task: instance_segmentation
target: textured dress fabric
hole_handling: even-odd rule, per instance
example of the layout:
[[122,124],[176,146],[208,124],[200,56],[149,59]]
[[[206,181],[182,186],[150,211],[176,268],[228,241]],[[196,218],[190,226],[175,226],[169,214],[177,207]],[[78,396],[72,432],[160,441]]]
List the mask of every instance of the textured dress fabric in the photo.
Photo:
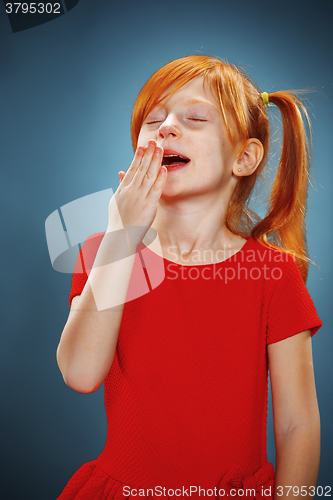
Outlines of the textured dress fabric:
[[[198,498],[203,496],[224,497],[233,487],[235,498],[245,498],[240,489],[253,488],[252,498],[273,498],[274,468],[267,460],[266,437],[268,389],[268,369],[267,344],[276,343],[310,328],[312,337],[322,324],[294,259],[279,250],[269,250],[249,237],[241,250],[231,257],[219,263],[184,266],[162,258],[141,243],[136,254],[127,297],[131,296],[143,266],[149,267],[150,275],[145,271],[149,292],[125,303],[113,364],[104,382],[105,404],[108,426],[105,448],[97,458],[81,466],[71,478],[58,500],[107,500],[141,496],[184,497]],[[74,271],[69,302],[83,290],[104,233],[98,233],[88,238],[82,248]],[[161,283],[154,288],[150,285],[151,269],[163,262],[165,275]]]

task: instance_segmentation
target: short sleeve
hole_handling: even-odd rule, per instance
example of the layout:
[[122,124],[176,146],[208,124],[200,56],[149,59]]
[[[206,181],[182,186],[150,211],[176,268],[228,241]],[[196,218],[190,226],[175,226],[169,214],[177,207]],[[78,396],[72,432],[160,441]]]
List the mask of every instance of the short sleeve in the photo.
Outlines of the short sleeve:
[[275,274],[276,279],[275,283],[271,283],[272,289],[271,297],[269,302],[267,323],[266,340],[267,344],[278,342],[306,330],[311,330],[311,338],[323,324],[317,314],[315,307],[308,291],[305,285],[300,271],[295,261],[291,259],[279,268],[280,272]]
[[80,250],[79,254],[77,258],[73,273],[72,280],[71,289],[69,297],[69,305],[71,308],[72,299],[76,296],[81,294],[88,278],[91,269],[95,260],[98,249],[103,238],[105,233],[97,233],[88,237]]

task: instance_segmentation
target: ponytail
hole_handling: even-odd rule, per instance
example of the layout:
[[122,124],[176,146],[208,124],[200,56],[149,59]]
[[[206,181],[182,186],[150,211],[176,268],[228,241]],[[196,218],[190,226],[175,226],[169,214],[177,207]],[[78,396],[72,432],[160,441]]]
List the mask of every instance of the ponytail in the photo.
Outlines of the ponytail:
[[[306,282],[308,271],[308,262],[311,262],[308,255],[306,236],[305,217],[309,175],[309,150],[307,136],[302,114],[306,119],[311,132],[308,115],[304,106],[294,93],[281,91],[269,94],[269,101],[279,107],[282,116],[283,134],[283,141],[281,157],[276,177],[272,188],[268,213],[252,230],[252,237],[258,241],[264,242],[265,245],[271,247],[273,242],[277,245],[282,247],[285,252],[293,254],[297,264],[300,269],[304,282]],[[268,237],[274,238],[270,243]]]

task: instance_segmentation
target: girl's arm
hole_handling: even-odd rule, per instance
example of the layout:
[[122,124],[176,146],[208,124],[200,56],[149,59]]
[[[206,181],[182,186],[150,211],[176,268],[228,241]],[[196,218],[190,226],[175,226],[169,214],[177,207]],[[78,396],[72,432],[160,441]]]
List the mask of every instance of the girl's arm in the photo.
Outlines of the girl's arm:
[[[127,291],[135,258],[135,253],[117,263],[117,248],[121,247],[122,241],[117,242],[119,233],[113,233],[107,231],[99,247],[95,261],[81,295],[73,298],[69,316],[61,336],[57,351],[57,362],[66,384],[74,390],[84,393],[95,392],[103,382],[113,362]],[[108,308],[100,309],[95,297],[104,294],[104,301],[107,300],[110,304]],[[115,263],[112,265],[101,265],[109,261]]]
[[[131,165],[122,180],[116,192],[110,200],[108,226],[98,250],[88,279],[80,296],[72,304],[69,316],[61,336],[57,351],[57,360],[59,368],[67,385],[78,392],[88,393],[97,390],[103,382],[111,367],[114,358],[123,311],[134,262],[136,249],[151,225],[156,215],[158,202],[166,181],[166,167],[160,168],[164,151],[153,141],[149,141],[146,148],[138,148]],[[126,231],[131,228],[131,240],[126,240],[128,253],[122,249],[123,239],[118,230],[123,227]]]
[[320,458],[320,419],[315,384],[312,355],[312,347],[310,329],[283,340],[267,346],[273,403],[274,431],[276,450],[276,464],[274,500],[280,500],[300,498],[309,499],[314,497],[313,492],[317,482]]

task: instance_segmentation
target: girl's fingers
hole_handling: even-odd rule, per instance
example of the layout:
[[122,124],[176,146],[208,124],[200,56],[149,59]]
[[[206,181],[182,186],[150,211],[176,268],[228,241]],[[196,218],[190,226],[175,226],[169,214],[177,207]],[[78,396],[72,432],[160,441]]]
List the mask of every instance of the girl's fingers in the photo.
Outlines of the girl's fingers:
[[142,184],[146,193],[148,193],[152,185],[155,182],[160,170],[161,165],[163,157],[163,148],[156,146],[153,154],[151,160],[150,164],[147,170],[143,179]]
[[119,182],[122,182],[123,179],[126,173],[127,172],[121,171],[118,172]]
[[142,159],[145,153],[145,148],[139,146],[135,152],[134,157],[131,164],[129,168],[125,174],[122,181],[122,184],[127,185],[132,181],[135,174],[140,165],[141,165]]
[[122,175],[123,170],[118,173],[119,178],[122,185],[126,186],[132,182],[138,187],[142,185],[146,188],[147,194],[151,186],[155,182],[163,157],[163,149],[157,146],[155,140],[149,140],[146,148],[141,146],[137,148],[132,162],[127,172]]
[[154,203],[158,203],[165,185],[167,177],[167,168],[164,166],[160,168],[158,175],[154,183],[151,187],[148,193],[147,198],[151,200],[153,204]]
[[155,153],[156,142],[153,140],[148,141],[148,142],[146,150],[141,162],[141,164],[137,170],[134,177],[133,182],[138,188],[141,185],[144,178],[149,168]]

